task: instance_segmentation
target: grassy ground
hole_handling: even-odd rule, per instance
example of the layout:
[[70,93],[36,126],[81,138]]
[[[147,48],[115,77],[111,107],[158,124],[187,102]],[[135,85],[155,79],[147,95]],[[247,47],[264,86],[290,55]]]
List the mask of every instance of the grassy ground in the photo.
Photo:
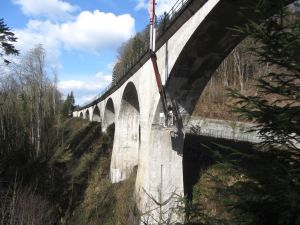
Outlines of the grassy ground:
[[[92,225],[97,224],[110,225],[115,224],[117,225],[126,224],[132,207],[132,195],[134,192],[135,172],[128,180],[118,184],[111,184],[109,178],[109,172],[113,139],[113,131],[108,134],[101,133],[101,128],[99,123],[89,123],[80,119],[72,119],[66,122],[65,126],[61,131],[64,141],[62,145],[57,146],[57,150],[51,159],[50,163],[56,174],[54,177],[62,177],[54,187],[55,191],[58,195],[56,199],[60,202],[61,220],[61,224]],[[58,187],[63,183],[61,190],[57,193]],[[60,197],[64,194],[63,198]]]

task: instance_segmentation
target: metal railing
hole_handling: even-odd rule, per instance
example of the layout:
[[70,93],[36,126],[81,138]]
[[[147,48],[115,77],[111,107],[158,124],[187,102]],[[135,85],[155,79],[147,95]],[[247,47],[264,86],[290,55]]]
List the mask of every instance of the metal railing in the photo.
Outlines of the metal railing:
[[[136,66],[136,65],[144,56],[149,50],[149,42],[146,42],[144,47],[140,49],[141,50],[136,52],[136,53],[130,61],[125,63],[124,69],[121,76],[114,82],[110,84],[105,88],[96,96],[91,100],[86,102],[82,105],[81,104],[80,108],[84,108],[86,106],[96,101],[102,97],[105,94],[113,87],[117,86],[119,82],[122,78],[123,77],[132,70],[132,68]],[[167,30],[171,24],[177,17],[181,11],[187,4],[189,2],[193,0],[178,0],[173,6],[168,13],[165,13],[159,20],[157,24],[157,28],[156,33],[157,39],[163,35]]]
[[189,0],[178,0],[167,14],[169,18],[171,18],[175,16],[176,14],[177,13],[184,7]]
[[159,20],[158,19],[157,34],[156,32],[157,39],[163,35],[169,27],[171,24],[177,17],[181,11],[187,4],[191,0],[178,0],[173,6],[168,13],[163,14]]

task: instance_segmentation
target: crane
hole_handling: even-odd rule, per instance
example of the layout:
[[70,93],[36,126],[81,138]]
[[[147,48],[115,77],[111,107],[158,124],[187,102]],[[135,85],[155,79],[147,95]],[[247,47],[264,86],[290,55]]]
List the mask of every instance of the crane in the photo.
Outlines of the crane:
[[157,62],[157,58],[155,49],[155,45],[156,39],[155,41],[156,36],[155,21],[156,16],[155,15],[155,4],[156,6],[155,0],[150,0],[150,42],[149,46],[150,56],[152,63],[156,80],[156,81],[160,96],[165,118],[165,124],[168,124],[169,115],[168,110],[167,104],[167,100],[164,86],[162,84],[161,78],[158,67]]

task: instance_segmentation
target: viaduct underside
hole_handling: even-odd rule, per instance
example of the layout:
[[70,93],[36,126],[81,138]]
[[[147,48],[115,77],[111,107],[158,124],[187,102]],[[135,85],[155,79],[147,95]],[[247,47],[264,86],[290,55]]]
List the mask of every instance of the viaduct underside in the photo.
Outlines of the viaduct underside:
[[[156,52],[158,68],[167,94],[168,105],[172,108],[173,120],[168,126],[164,126],[162,116],[162,108],[151,60],[147,55],[126,75],[126,79],[121,80],[116,88],[112,88],[98,99],[74,112],[73,116],[87,119],[93,121],[101,122],[103,131],[111,124],[115,123],[115,133],[111,164],[111,170],[110,175],[112,182],[119,182],[127,178],[136,165],[138,169],[136,183],[136,191],[139,208],[144,210],[150,207],[148,196],[143,193],[147,192],[157,198],[162,195],[165,200],[174,192],[184,194],[183,175],[183,147],[186,134],[201,132],[207,135],[218,136],[224,138],[243,139],[253,142],[259,141],[254,134],[247,138],[242,135],[242,131],[247,125],[239,124],[244,128],[237,131],[224,122],[190,118],[196,103],[204,88],[212,75],[224,59],[244,37],[229,28],[236,26],[242,26],[247,23],[248,19],[259,20],[266,19],[257,17],[254,11],[246,7],[258,1],[251,0],[189,0],[166,32],[157,42],[158,48]],[[275,11],[274,6],[270,0],[270,15]]]

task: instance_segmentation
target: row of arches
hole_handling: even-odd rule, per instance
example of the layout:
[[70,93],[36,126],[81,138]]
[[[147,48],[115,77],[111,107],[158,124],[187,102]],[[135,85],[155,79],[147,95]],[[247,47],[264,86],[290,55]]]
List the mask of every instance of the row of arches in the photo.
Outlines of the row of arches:
[[80,113],[80,118],[88,119],[94,121],[101,122],[103,130],[106,130],[111,124],[115,124],[115,135],[113,149],[113,153],[111,165],[112,170],[115,169],[116,173],[112,175],[112,179],[116,182],[127,178],[130,174],[134,167],[138,165],[139,159],[139,154],[141,138],[140,113],[140,105],[137,90],[133,82],[129,82],[126,86],[123,92],[121,99],[120,112],[116,118],[115,108],[114,103],[112,98],[109,98],[106,103],[103,118],[101,119],[100,111],[98,106],[95,106],[91,111],[87,109],[87,110]]
[[[98,106],[95,106],[92,113],[92,117],[90,119],[90,111],[87,109],[84,114],[84,112],[80,112],[79,118],[85,119],[97,122],[101,122],[101,118],[100,111]],[[109,114],[112,114],[108,117],[112,118],[110,120],[112,124],[114,120],[114,107],[111,98],[110,98],[108,102],[112,104],[107,105],[106,108]]]
[[[123,93],[121,103],[120,111],[119,120],[124,121],[128,121],[130,125],[135,124],[139,121],[139,115],[140,109],[137,91],[135,85],[131,82],[129,82],[126,86]],[[101,116],[99,107],[95,106],[92,113],[92,115],[90,118],[90,110],[86,109],[86,111],[85,112],[81,111],[79,116],[80,118],[87,119],[93,121],[99,122],[103,122],[106,127],[115,122],[115,109],[114,104],[112,98],[108,98],[105,108],[104,117],[104,121],[101,120]]]
[[90,119],[89,110],[86,110],[85,113],[81,112],[80,113],[80,117],[79,115],[80,118],[89,120]]

